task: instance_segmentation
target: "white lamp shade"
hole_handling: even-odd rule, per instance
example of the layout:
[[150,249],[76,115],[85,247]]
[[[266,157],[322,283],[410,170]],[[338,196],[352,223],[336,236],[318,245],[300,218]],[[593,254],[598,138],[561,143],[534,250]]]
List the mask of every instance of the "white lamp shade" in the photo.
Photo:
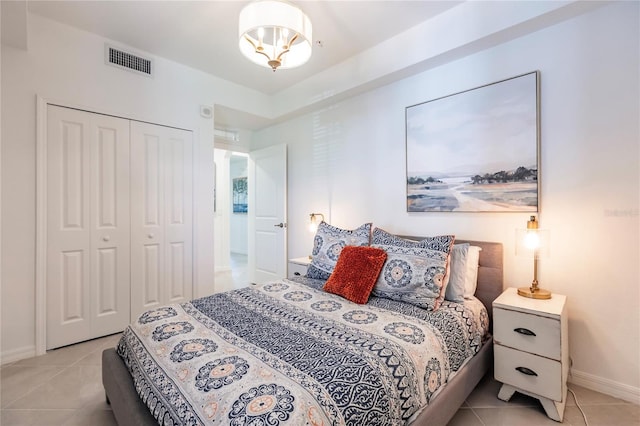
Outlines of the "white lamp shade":
[[267,55],[272,56],[275,49],[274,45],[278,41],[273,39],[273,28],[285,28],[289,30],[290,34],[297,33],[298,37],[286,53],[282,57],[282,64],[279,68],[291,68],[299,66],[307,62],[311,55],[312,33],[312,26],[308,17],[297,7],[287,2],[276,0],[262,0],[250,3],[241,10],[239,18],[239,47],[244,56],[253,62],[262,66],[271,68],[266,56],[256,53],[255,47],[244,37],[250,37],[257,46],[259,38],[258,32],[260,28],[264,29],[264,37],[261,43]]

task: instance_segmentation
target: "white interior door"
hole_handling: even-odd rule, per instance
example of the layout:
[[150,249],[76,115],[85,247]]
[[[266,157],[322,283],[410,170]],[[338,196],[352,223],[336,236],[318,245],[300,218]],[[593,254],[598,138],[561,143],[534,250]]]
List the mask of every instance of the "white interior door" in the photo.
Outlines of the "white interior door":
[[94,337],[121,331],[129,321],[129,123],[124,119],[49,105],[47,114],[47,349],[58,347]]
[[254,283],[259,283],[286,277],[287,241],[287,154],[286,145],[277,145],[250,153],[248,169],[249,216],[248,261],[250,281]]
[[192,298],[193,263],[192,248],[193,185],[192,132],[139,122],[131,122],[131,245],[132,249],[131,290],[131,318],[133,319],[143,312],[164,303],[188,301]]

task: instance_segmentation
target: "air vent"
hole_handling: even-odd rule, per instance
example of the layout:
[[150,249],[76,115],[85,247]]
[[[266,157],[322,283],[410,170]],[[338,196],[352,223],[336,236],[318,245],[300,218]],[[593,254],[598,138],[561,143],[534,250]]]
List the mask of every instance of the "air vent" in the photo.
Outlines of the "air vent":
[[121,68],[137,72],[148,76],[152,76],[152,60],[118,49],[108,45],[105,45],[105,49],[106,63]]
[[226,129],[216,128],[214,128],[214,137],[233,142],[239,142],[240,140],[238,131]]

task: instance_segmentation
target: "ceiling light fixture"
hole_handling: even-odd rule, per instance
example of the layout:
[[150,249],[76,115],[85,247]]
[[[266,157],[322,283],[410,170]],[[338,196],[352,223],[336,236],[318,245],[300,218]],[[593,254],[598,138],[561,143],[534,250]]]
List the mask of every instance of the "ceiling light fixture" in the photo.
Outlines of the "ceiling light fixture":
[[307,62],[311,55],[312,33],[312,26],[308,17],[297,7],[287,2],[279,0],[260,0],[248,4],[241,10],[239,18],[239,47],[244,56],[256,64],[271,68],[274,72],[278,68],[292,68],[302,65]]

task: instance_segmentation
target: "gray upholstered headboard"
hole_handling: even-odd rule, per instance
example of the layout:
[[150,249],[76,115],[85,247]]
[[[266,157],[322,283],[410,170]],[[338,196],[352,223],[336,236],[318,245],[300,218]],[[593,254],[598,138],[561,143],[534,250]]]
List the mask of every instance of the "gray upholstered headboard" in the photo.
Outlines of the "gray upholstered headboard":
[[[455,239],[456,244],[468,243],[472,245],[481,247],[479,259],[478,282],[477,289],[475,295],[484,304],[487,309],[490,319],[492,319],[492,301],[502,293],[504,280],[503,275],[503,243],[465,240]],[[425,237],[405,236],[401,237],[413,240],[420,240]]]

